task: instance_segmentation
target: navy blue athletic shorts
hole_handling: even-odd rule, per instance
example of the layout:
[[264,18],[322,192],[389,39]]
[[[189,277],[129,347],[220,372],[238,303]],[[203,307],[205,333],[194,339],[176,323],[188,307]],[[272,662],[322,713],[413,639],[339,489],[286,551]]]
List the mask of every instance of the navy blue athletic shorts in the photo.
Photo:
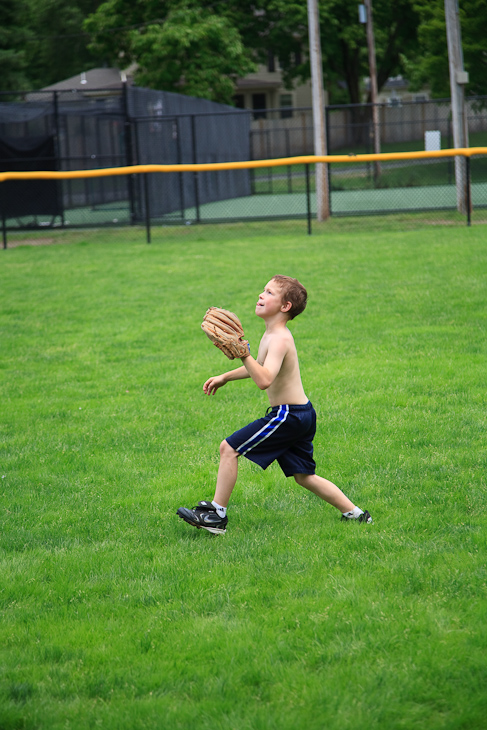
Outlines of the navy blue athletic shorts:
[[253,422],[226,438],[230,446],[240,454],[265,469],[276,459],[287,478],[296,474],[315,474],[316,465],[313,456],[313,440],[316,430],[316,413],[310,401],[304,405],[282,405],[269,408],[265,416]]

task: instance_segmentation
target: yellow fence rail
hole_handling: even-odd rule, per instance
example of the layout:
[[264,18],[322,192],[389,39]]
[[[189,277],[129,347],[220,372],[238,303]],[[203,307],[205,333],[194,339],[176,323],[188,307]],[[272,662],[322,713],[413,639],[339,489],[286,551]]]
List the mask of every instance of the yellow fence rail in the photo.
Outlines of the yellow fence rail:
[[[465,160],[465,169],[456,181],[457,211],[466,215],[467,225],[471,225],[472,202],[470,160],[474,157],[487,156],[487,147],[470,147],[432,151],[392,152],[377,154],[348,154],[319,156],[311,155],[259,160],[250,160],[197,164],[150,164],[75,170],[0,171],[0,182],[38,180],[69,180],[123,176],[127,177],[130,205],[125,223],[134,224],[145,219],[148,244],[151,239],[151,199],[148,180],[152,173],[194,173],[195,198],[189,207],[193,206],[195,211],[195,222],[200,223],[200,205],[198,193],[198,173],[225,171],[266,169],[284,167],[289,168],[299,165],[305,167],[306,199],[306,219],[309,233],[311,233],[312,207],[310,180],[310,166],[318,164],[337,165],[367,165],[378,162],[433,161],[460,158]],[[5,208],[0,205],[0,211],[3,240],[3,248],[7,248],[7,230],[11,230],[9,220],[17,216],[7,216]],[[141,208],[135,211],[133,175],[142,175],[142,186],[138,192],[141,201]],[[435,208],[446,210],[450,209],[450,191],[440,190],[442,203]],[[354,214],[338,189],[337,196],[341,195],[342,210],[337,214]],[[53,225],[54,216],[61,217],[61,225],[65,226],[64,207],[61,213],[52,214],[51,224],[42,221],[40,225]],[[384,190],[385,202],[384,210],[391,210],[391,198]],[[185,207],[181,188],[181,218],[185,220]],[[364,208],[356,210],[369,210],[372,202],[369,195]],[[33,226],[20,220],[19,228]],[[284,217],[291,217],[291,210],[287,208]],[[486,207],[483,192],[480,206]],[[66,225],[81,225],[77,223],[66,221]],[[414,209],[405,205],[404,210],[410,211]],[[119,223],[118,218],[114,218],[112,223]],[[262,211],[256,214],[262,218]],[[297,217],[304,217],[301,211]],[[104,220],[100,224],[112,222]]]
[[312,155],[263,160],[196,164],[181,164],[171,165],[155,164],[67,171],[45,171],[25,172],[5,171],[0,173],[0,182],[11,180],[96,178],[117,175],[127,175],[149,173],[200,172],[277,167],[302,164],[306,165],[321,163],[333,164],[338,163],[365,163],[385,161],[416,160],[463,157],[470,158],[476,155],[487,155],[487,147],[473,147],[469,148],[446,149],[437,151],[397,152],[395,153],[338,155],[316,156]]

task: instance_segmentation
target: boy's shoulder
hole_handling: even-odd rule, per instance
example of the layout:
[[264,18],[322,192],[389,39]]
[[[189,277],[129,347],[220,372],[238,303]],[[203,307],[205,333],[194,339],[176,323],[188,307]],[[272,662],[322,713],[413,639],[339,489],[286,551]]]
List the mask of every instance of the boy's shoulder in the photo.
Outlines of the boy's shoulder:
[[262,337],[262,342],[272,343],[282,343],[288,346],[295,347],[294,342],[294,338],[290,330],[286,326],[269,332],[265,332]]

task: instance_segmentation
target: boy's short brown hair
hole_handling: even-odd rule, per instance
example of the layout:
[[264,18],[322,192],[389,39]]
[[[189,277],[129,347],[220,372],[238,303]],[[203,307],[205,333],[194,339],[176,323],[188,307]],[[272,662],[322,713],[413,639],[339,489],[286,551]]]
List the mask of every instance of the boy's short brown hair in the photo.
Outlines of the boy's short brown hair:
[[271,279],[278,284],[281,290],[281,295],[283,303],[290,301],[292,306],[288,313],[289,319],[293,319],[296,316],[304,311],[307,303],[307,292],[305,288],[297,279],[283,275],[276,275]]

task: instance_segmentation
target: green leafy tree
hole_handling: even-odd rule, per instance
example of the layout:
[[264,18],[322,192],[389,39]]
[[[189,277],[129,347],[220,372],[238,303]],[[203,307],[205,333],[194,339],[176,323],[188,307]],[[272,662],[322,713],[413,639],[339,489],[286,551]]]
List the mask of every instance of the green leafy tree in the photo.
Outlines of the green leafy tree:
[[[450,97],[449,69],[444,0],[416,0],[415,5],[420,21],[418,31],[418,45],[415,53],[405,54],[405,63],[408,76],[414,88],[429,87],[433,97]],[[484,0],[462,0],[459,8],[465,69],[469,72],[469,82],[466,93],[480,95],[487,93],[487,52],[485,39],[487,35],[487,6]]]
[[[357,0],[320,0],[319,5],[324,82],[329,92],[331,101],[340,101],[357,104],[363,100],[362,78],[369,75],[368,54],[365,26],[359,23]],[[374,0],[373,8],[378,84],[380,89],[389,77],[404,71],[403,54],[408,50],[414,48],[417,42],[417,28],[419,19],[412,0],[397,0],[393,3],[388,0]],[[295,64],[296,49],[300,48],[304,51],[302,57],[306,60],[308,53],[308,28],[306,3],[297,3],[286,0],[274,0],[272,5],[280,8],[280,20],[274,23],[269,34],[269,40],[284,69],[287,80],[310,77],[309,61]],[[339,82],[347,88],[345,96],[339,92]]]
[[[310,78],[307,3],[300,0],[261,0],[261,3],[236,3],[232,15],[241,32],[245,44],[253,48],[261,60],[265,60],[269,51],[278,57],[284,73],[284,80],[288,85]],[[357,0],[319,0],[319,9],[324,81],[332,100],[359,104],[363,99],[362,79],[369,74],[367,43],[365,27],[359,23]],[[373,7],[378,79],[380,88],[390,76],[404,71],[403,54],[416,46],[419,17],[414,6],[414,0],[374,0]],[[345,93],[339,90],[344,87]]]
[[136,59],[133,50],[134,29],[141,29],[148,24],[153,25],[163,22],[171,7],[171,3],[164,0],[149,0],[134,2],[130,0],[106,0],[97,7],[96,11],[90,14],[85,20],[83,25],[84,29],[90,36],[90,48],[96,55],[104,57],[105,61],[111,65],[128,64]]
[[235,78],[244,76],[255,68],[250,51],[245,48],[239,31],[230,18],[201,3],[197,5],[183,5],[172,2],[149,2],[135,5],[122,0],[108,0],[85,22],[85,27],[93,36],[92,47],[96,52],[105,54],[111,63],[124,64],[136,61],[138,66],[135,76],[136,82],[147,87],[174,91],[230,104],[234,93]]
[[28,0],[29,12],[26,22],[30,32],[29,42],[25,46],[25,56],[27,60],[30,85],[36,88],[41,88],[89,69],[101,61],[88,47],[90,38],[83,28],[83,23],[87,15],[95,11],[99,4],[98,0]]
[[[279,58],[287,85],[309,78],[307,4],[301,0],[202,0],[189,6],[177,0],[134,2],[127,0],[106,0],[86,22],[85,27],[93,36],[93,48],[106,54],[111,61],[137,61],[143,67],[138,78],[148,84],[162,84],[190,93],[208,94],[208,89],[217,89],[216,81],[209,82],[211,67],[218,62],[223,68],[217,73],[228,78],[247,73],[244,55],[265,62],[270,52]],[[325,82],[333,97],[339,81],[345,82],[348,102],[359,103],[362,99],[361,79],[368,73],[367,49],[365,29],[359,22],[357,0],[321,0],[319,7]],[[418,19],[412,0],[374,0],[374,12],[379,86],[390,76],[401,71],[403,55],[415,44]],[[191,17],[197,23],[202,23],[209,36],[205,50],[204,33],[187,21]],[[197,46],[198,54],[193,63],[189,55]],[[159,75],[155,72],[157,64],[164,68]],[[126,26],[139,25],[136,31]],[[247,53],[240,47],[239,36]],[[186,85],[177,87],[182,78]],[[146,29],[142,23],[151,23]],[[195,72],[199,63],[200,73]]]
[[28,87],[27,60],[24,47],[29,34],[25,26],[25,20],[28,15],[26,4],[21,0],[3,0],[0,4],[0,68],[2,69],[0,87],[0,91],[13,91],[22,90]]
[[467,93],[477,95],[487,95],[487,47],[486,43],[487,33],[487,5],[484,0],[470,0],[462,4],[461,24],[462,30],[464,59],[466,69],[469,73],[469,83],[467,87]]
[[228,104],[232,102],[236,78],[244,76],[255,68],[245,50],[238,30],[225,18],[198,8],[186,8],[170,11],[164,23],[149,26],[139,33],[133,32],[132,49],[139,66],[135,80],[143,86],[171,90]]

